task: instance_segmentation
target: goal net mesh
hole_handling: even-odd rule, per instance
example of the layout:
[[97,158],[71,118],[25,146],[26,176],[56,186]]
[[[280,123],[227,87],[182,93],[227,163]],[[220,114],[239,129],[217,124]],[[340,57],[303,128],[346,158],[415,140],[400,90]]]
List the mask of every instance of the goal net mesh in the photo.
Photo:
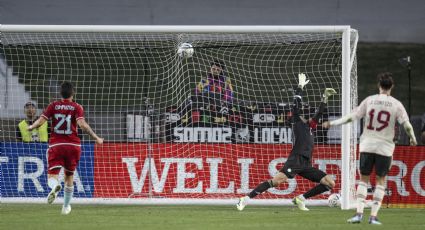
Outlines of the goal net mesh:
[[[81,133],[83,153],[75,175],[75,197],[96,198],[128,198],[136,200],[147,198],[179,198],[220,199],[237,198],[249,192],[258,184],[274,176],[284,164],[292,148],[293,138],[291,119],[291,108],[299,73],[305,73],[310,83],[304,88],[303,107],[312,112],[319,106],[324,89],[332,87],[338,94],[330,98],[315,134],[315,145],[312,164],[333,177],[337,183],[332,193],[341,191],[341,128],[327,130],[321,127],[322,122],[341,115],[341,103],[357,104],[357,76],[355,56],[355,31],[351,36],[351,82],[350,101],[342,102],[342,33],[116,33],[45,33],[2,32],[1,37],[0,58],[2,93],[0,119],[2,130],[0,137],[2,154],[0,158],[1,198],[44,197],[49,193],[46,178],[46,150],[48,146],[32,132],[30,143],[20,141],[18,123],[26,118],[24,106],[28,101],[36,104],[38,117],[49,103],[60,98],[59,87],[63,81],[71,81],[76,88],[75,101],[83,106],[86,119],[96,133],[105,139],[105,145],[94,145],[86,134]],[[315,184],[299,176],[280,186],[269,190],[257,198],[287,200],[312,188]],[[356,128],[351,133],[351,187],[354,194]],[[193,56],[182,58],[177,53],[178,46],[185,42],[193,46]],[[313,200],[325,200],[328,193],[313,198]],[[213,74],[218,68],[219,76]]]

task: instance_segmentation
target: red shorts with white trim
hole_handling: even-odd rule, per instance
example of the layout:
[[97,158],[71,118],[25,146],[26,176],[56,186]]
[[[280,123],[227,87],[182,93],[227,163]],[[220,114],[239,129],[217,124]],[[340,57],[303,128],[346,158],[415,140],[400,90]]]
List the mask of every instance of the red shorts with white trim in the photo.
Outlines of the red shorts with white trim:
[[81,154],[81,146],[76,145],[64,144],[61,144],[49,147],[47,154],[48,162],[48,174],[58,174],[62,166],[65,171],[66,175],[72,175],[76,168],[79,162]]

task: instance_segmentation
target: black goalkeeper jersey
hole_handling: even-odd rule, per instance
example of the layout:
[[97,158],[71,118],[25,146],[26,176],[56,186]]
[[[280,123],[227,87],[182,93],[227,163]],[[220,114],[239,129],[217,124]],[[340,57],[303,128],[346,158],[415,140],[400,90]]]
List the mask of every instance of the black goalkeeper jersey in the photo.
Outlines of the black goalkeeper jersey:
[[[308,122],[303,122],[300,117],[303,115],[302,100],[302,93],[303,93],[301,88],[297,88],[296,93],[294,97],[294,104],[292,112],[293,112],[293,122],[294,144],[292,149],[290,155],[301,155],[311,160],[314,144],[314,138],[312,129]],[[314,120],[311,122],[317,122],[322,114],[325,107],[325,103],[321,103],[320,107],[312,118]]]
[[295,139],[293,147],[291,153],[291,155],[301,155],[307,158],[311,159],[313,150],[314,142],[314,137],[308,123],[304,123],[302,120],[295,122],[293,126],[294,138]]

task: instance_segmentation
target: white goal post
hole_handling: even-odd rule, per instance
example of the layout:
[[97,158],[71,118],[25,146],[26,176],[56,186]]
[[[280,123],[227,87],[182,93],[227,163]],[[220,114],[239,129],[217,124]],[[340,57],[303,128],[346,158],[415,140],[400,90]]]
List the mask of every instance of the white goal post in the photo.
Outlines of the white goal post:
[[[139,204],[235,204],[238,197],[253,189],[256,184],[270,178],[284,163],[291,149],[290,110],[298,73],[305,73],[310,82],[306,87],[304,100],[310,111],[319,105],[322,91],[326,87],[336,88],[338,94],[329,101],[324,120],[348,114],[357,104],[357,75],[356,52],[358,37],[357,31],[348,26],[127,26],[63,25],[0,25],[0,86],[4,87],[4,96],[0,96],[0,121],[4,130],[0,136],[0,202],[43,202],[47,193],[45,152],[48,144],[41,142],[21,143],[16,137],[18,122],[26,117],[21,109],[28,100],[38,106],[38,116],[50,101],[57,99],[57,87],[63,80],[71,81],[77,87],[76,101],[85,108],[86,118],[98,134],[106,138],[105,146],[96,146],[83,134],[83,155],[77,170],[74,202],[82,203]],[[326,130],[318,129],[313,164],[334,177],[338,184],[332,193],[341,193],[341,209],[353,208],[356,178],[356,156],[357,134],[356,123]],[[254,200],[252,204],[269,205],[288,205],[292,197],[311,188],[313,184],[297,177],[281,188],[275,188]],[[193,56],[183,58],[176,54],[181,43],[190,43],[193,47]],[[208,73],[213,65],[221,67],[221,79],[215,84]],[[328,193],[308,201],[307,205],[325,205]]]

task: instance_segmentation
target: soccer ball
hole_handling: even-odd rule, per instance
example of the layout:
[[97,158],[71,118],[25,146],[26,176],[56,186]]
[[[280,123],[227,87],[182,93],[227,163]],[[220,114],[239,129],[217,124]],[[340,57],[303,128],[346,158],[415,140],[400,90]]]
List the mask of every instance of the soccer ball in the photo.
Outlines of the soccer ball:
[[177,51],[177,53],[180,57],[184,58],[188,58],[193,56],[194,52],[193,46],[189,43],[182,43],[179,47]]
[[335,207],[340,206],[341,202],[340,199],[340,195],[335,193],[333,194],[331,194],[328,198],[328,206],[331,207]]

